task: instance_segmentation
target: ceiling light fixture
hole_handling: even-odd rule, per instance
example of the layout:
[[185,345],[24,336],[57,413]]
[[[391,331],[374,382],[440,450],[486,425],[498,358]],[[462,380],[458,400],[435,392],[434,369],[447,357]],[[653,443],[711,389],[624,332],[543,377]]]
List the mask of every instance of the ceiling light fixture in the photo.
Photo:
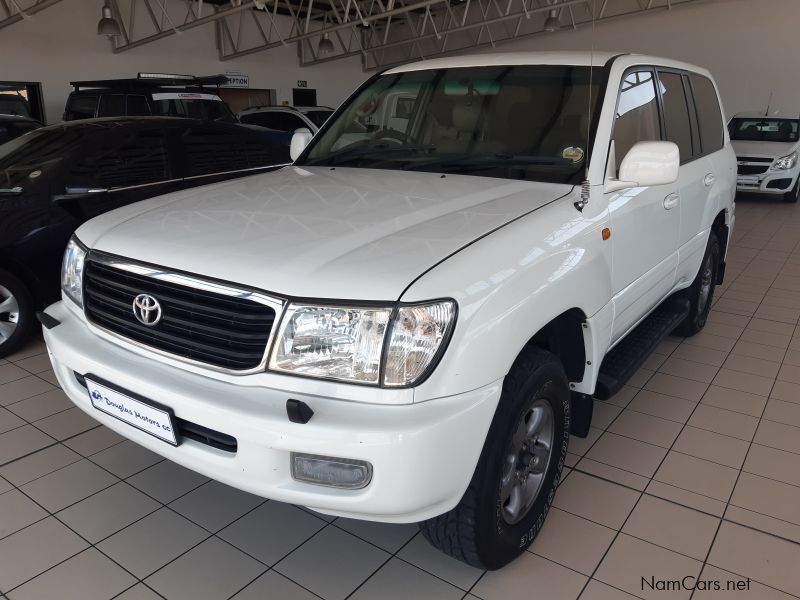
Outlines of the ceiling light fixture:
[[324,33],[321,38],[318,45],[318,53],[322,55],[326,55],[330,54],[334,52],[334,46],[332,42],[329,38],[329,33]]
[[561,27],[557,9],[551,9],[546,20],[545,21],[543,29],[548,32],[553,32],[557,31]]
[[102,9],[102,17],[98,23],[97,30],[98,35],[106,35],[109,39],[121,35],[120,27],[113,15],[111,7],[109,4],[108,0],[106,0]]

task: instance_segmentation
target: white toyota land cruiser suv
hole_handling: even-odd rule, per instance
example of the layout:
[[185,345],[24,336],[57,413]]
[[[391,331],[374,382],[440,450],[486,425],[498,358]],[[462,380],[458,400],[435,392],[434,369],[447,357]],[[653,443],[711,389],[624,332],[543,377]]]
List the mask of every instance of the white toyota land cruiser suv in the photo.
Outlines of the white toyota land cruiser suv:
[[800,118],[772,117],[751,113],[741,113],[734,116],[729,123],[729,132],[738,163],[737,191],[746,192],[782,197],[786,202],[797,202],[800,195],[800,164],[798,160],[800,149]]
[[[334,515],[385,522],[419,522],[424,535],[442,551],[476,566],[497,569],[522,552],[537,535],[552,502],[565,459],[570,431],[586,435],[593,397],[610,397],[671,330],[689,336],[704,327],[734,221],[735,161],[714,83],[708,72],[690,65],[646,56],[576,53],[519,53],[437,59],[388,70],[370,79],[343,104],[298,156],[308,134],[294,134],[295,163],[281,170],[168,195],[110,212],[82,225],[65,251],[62,301],[39,314],[57,378],[75,404],[112,429],[173,461],[242,490]],[[406,107],[401,118],[380,106],[400,97]]]

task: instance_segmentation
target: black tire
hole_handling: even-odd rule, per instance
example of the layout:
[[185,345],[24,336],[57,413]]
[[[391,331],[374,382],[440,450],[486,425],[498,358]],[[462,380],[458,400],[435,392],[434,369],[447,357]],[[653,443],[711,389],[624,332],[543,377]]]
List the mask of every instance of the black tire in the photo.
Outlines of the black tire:
[[[718,272],[720,260],[720,245],[716,234],[712,231],[709,236],[706,250],[697,275],[691,286],[682,293],[690,301],[690,311],[685,320],[676,328],[675,333],[681,336],[690,337],[702,330],[706,323],[712,304],[718,277]],[[706,293],[702,292],[710,276],[710,287]]]
[[[471,482],[459,504],[451,511],[418,524],[426,539],[439,550],[461,561],[477,567],[492,570],[502,567],[524,552],[540,531],[553,500],[561,475],[569,441],[571,396],[568,381],[560,362],[552,353],[530,346],[519,357],[505,379],[502,394]],[[504,480],[509,481],[507,458],[513,456],[512,435],[533,420],[533,410],[547,410],[548,405],[552,412],[552,433],[550,451],[537,492],[528,508],[520,510],[518,522],[509,523],[506,517],[508,506],[502,502],[501,489]],[[539,442],[526,438],[527,457],[536,457],[534,450]],[[523,468],[529,468],[538,460],[529,458]],[[536,475],[525,473],[526,485]]]
[[784,201],[790,203],[797,203],[800,196],[800,177],[798,177],[798,180],[792,190],[784,195]]
[[[0,269],[0,358],[7,356],[17,350],[28,338],[34,326],[34,307],[29,293],[25,285],[10,272]],[[12,312],[3,309],[9,307],[9,300],[10,295],[15,300],[16,310]]]

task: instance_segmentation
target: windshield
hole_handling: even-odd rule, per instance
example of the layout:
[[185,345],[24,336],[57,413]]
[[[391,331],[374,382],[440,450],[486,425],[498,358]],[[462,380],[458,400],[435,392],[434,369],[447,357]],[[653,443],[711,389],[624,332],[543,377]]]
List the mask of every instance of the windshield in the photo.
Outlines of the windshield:
[[27,185],[33,184],[37,179],[57,165],[67,156],[78,149],[81,141],[84,137],[80,131],[75,129],[56,128],[34,130],[0,146],[0,193],[21,193]]
[[[296,164],[443,172],[560,183],[577,183],[582,179],[588,155],[590,67],[532,65],[476,67],[416,71],[380,76],[350,100],[336,119],[328,122],[307,153]],[[595,68],[590,105],[593,113],[602,83],[602,70]]]
[[[164,116],[184,117],[205,120],[236,121],[236,118],[226,103],[219,99],[199,98],[178,97],[178,94],[153,94],[153,115]],[[165,98],[162,96],[176,96]]]
[[729,126],[731,140],[749,141],[794,142],[798,141],[798,126],[800,122],[796,119],[754,118],[733,118]]
[[317,127],[321,127],[329,117],[333,114],[333,110],[311,110],[303,112]]
[[19,95],[5,94],[0,94],[0,114],[6,114],[30,117],[30,113],[27,101]]

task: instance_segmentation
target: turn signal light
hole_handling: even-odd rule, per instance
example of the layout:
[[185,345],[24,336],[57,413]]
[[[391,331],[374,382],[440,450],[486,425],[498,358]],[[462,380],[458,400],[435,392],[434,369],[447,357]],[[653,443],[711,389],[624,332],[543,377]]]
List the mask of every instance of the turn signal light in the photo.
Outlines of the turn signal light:
[[345,489],[359,489],[367,486],[372,479],[372,466],[370,462],[333,457],[299,453],[291,453],[290,459],[292,477],[296,480],[314,484]]

